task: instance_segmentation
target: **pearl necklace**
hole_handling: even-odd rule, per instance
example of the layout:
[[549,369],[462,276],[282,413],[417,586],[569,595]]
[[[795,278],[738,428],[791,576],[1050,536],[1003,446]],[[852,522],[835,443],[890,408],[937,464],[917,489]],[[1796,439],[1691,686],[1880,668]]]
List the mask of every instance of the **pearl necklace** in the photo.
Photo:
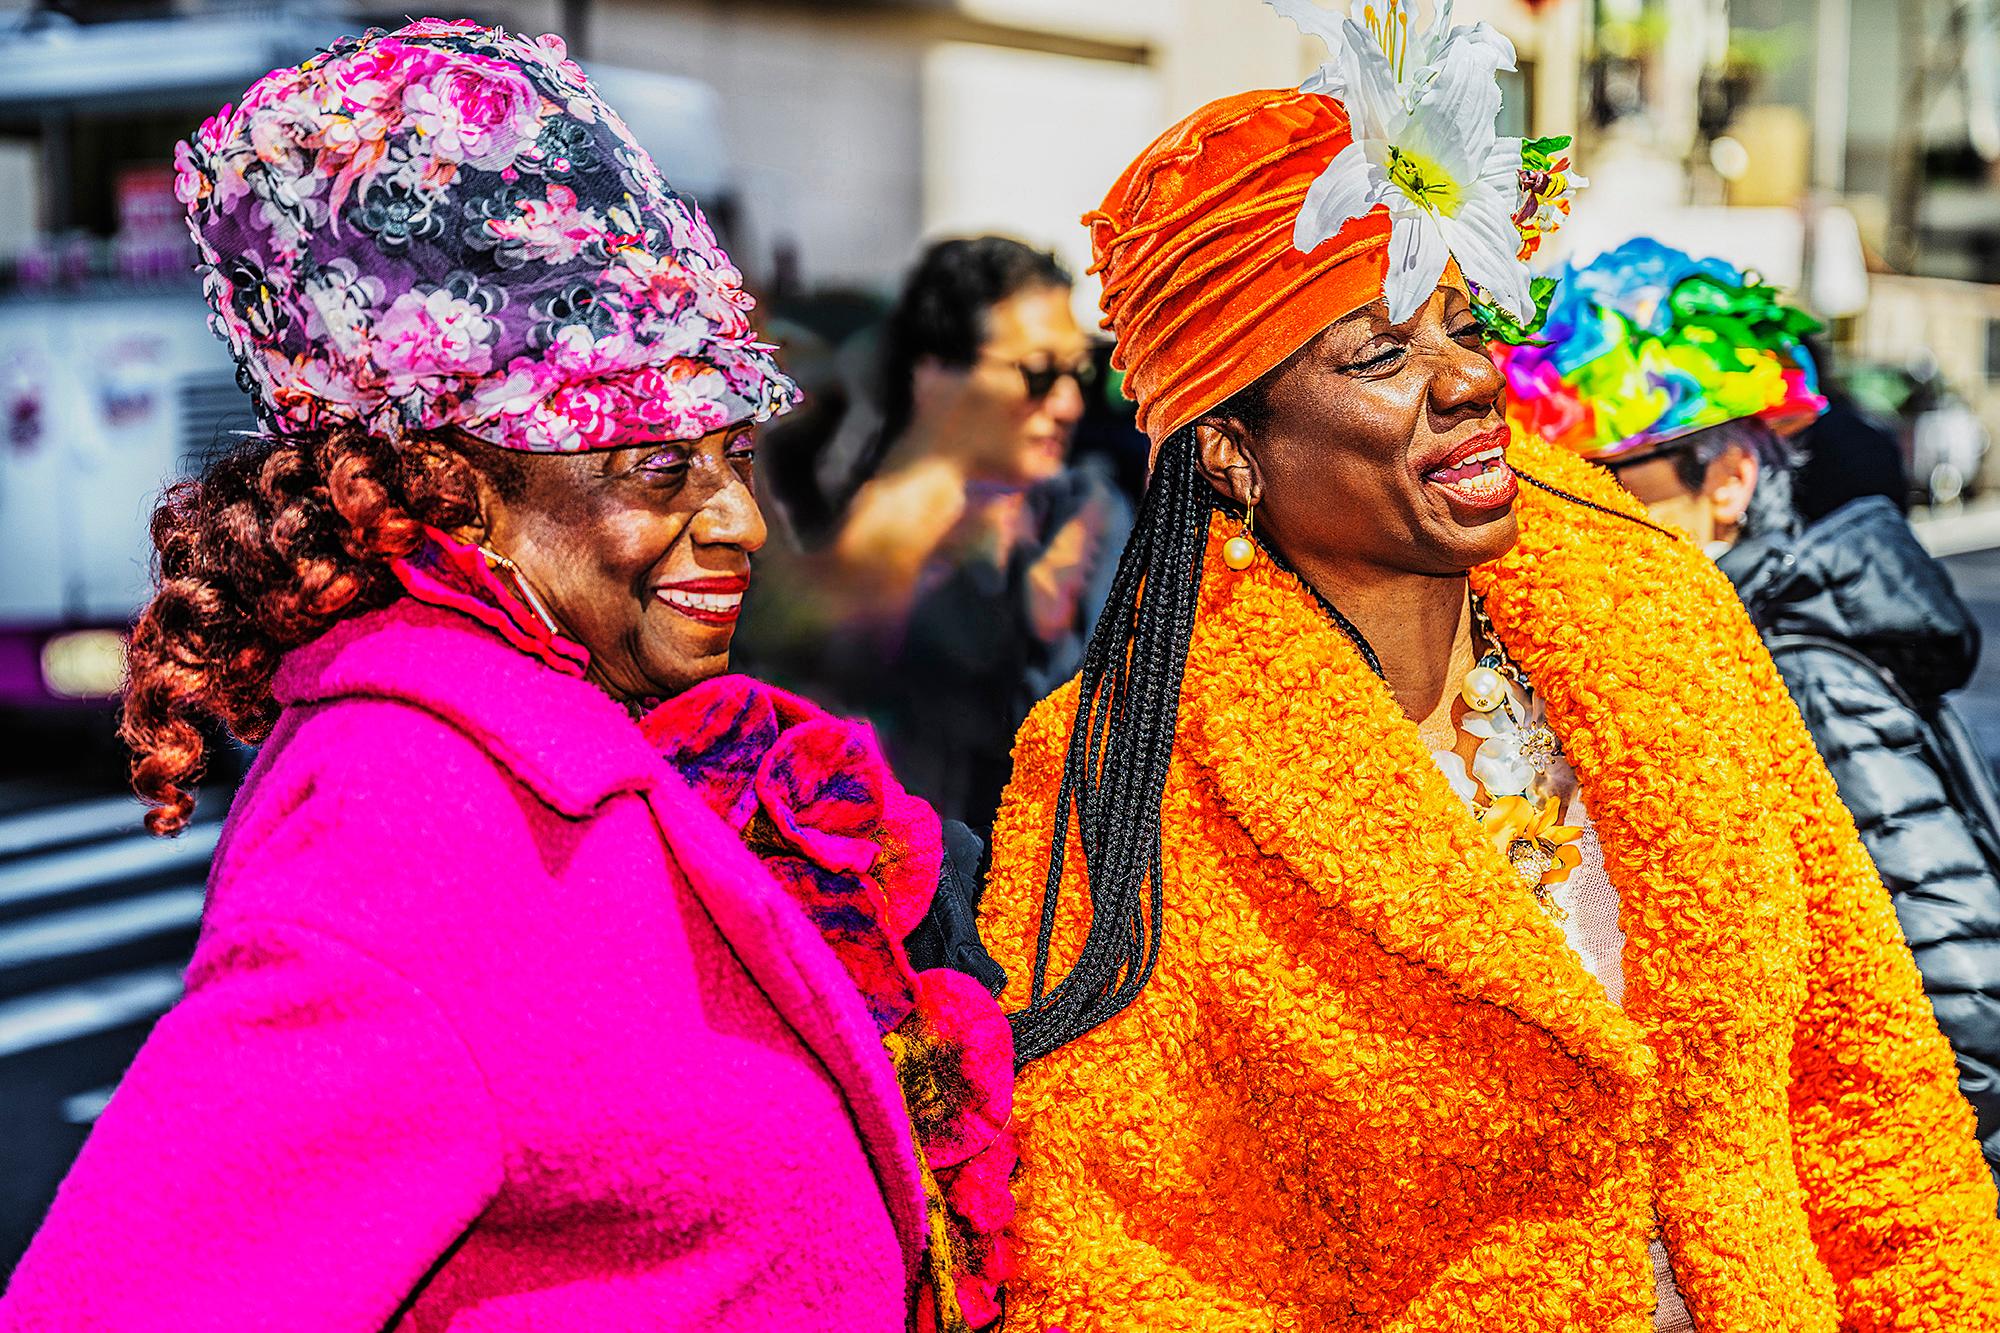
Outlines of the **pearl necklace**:
[[[1468,593],[1471,632],[1462,616],[1454,644],[1453,671],[1470,658],[1475,637],[1490,647],[1460,674],[1460,697],[1470,711],[1455,728],[1481,740],[1471,771],[1456,752],[1455,738],[1441,727],[1452,711],[1450,695],[1418,726],[1434,761],[1496,847],[1545,909],[1560,920],[1568,914],[1550,896],[1582,862],[1575,845],[1583,831],[1559,822],[1577,782],[1526,674],[1506,653],[1478,595]],[[1244,536],[1251,558],[1262,549],[1277,567],[1292,575],[1354,646],[1373,674],[1387,682],[1380,660],[1361,631],[1274,549]]]

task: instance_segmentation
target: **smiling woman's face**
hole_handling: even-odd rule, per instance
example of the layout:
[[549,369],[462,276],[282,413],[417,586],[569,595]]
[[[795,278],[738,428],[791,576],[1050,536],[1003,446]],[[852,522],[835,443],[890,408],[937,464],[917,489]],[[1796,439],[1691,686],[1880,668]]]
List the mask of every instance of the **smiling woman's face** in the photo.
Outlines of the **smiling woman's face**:
[[1338,320],[1271,376],[1263,419],[1246,423],[1219,414],[1205,420],[1201,435],[1202,467],[1218,488],[1242,501],[1253,490],[1258,533],[1300,567],[1357,566],[1386,573],[1458,574],[1507,552],[1517,539],[1514,474],[1504,461],[1503,381],[1485,352],[1483,335],[1463,286],[1449,281],[1408,321],[1392,326],[1381,301]]
[[731,639],[750,572],[750,556],[765,542],[766,528],[750,484],[754,447],[751,429],[740,427],[688,442],[670,441],[575,455],[511,455],[482,484],[487,546],[513,560],[564,630],[591,653],[590,677],[623,701],[667,696],[726,670]]

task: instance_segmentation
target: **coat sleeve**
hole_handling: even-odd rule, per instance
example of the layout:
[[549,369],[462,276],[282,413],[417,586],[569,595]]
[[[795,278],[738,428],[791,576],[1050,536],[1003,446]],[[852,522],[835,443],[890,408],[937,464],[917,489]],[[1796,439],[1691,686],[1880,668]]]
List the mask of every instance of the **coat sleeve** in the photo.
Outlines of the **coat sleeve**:
[[2000,1175],[2000,885],[1923,748],[1929,724],[1865,665],[1840,654],[1807,647],[1778,654],[1777,663],[1890,897],[1940,1026],[1956,1053],[1960,1089],[1975,1110],[1982,1149],[1990,1170]]
[[500,1137],[484,1080],[451,1027],[424,993],[365,955],[314,930],[288,924],[236,921],[225,934],[204,940],[189,971],[187,996],[158,1024],[98,1123],[0,1305],[0,1329],[380,1329],[493,1195],[500,1177]]
[[1798,807],[1817,813],[1798,829],[1812,938],[1799,1025],[1794,1038],[1790,1107],[1794,1157],[1818,1251],[1836,1286],[1844,1328],[1859,1333],[1952,1333],[2000,1326],[2000,1229],[1993,1181],[1984,1168],[1973,1135],[1973,1115],[1958,1090],[1951,1052],[1936,1023],[1892,905],[1827,772],[1801,729],[1776,739]]

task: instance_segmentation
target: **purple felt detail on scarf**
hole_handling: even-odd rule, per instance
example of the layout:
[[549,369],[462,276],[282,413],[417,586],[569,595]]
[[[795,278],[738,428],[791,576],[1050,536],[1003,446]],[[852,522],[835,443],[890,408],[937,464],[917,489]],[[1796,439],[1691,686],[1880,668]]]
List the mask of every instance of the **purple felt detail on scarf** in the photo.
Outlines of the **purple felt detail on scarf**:
[[[929,908],[942,867],[942,831],[935,813],[896,782],[867,724],[836,719],[808,701],[741,676],[708,681],[657,707],[642,720],[641,731],[795,897],[861,988],[879,1029],[904,1050],[900,1073],[921,1152],[936,1176],[953,1241],[955,1293],[962,1312],[977,1327],[999,1318],[998,1289],[1011,1273],[1013,1134],[1014,1049],[1011,1028],[994,998],[973,978],[945,968],[914,974],[902,942]],[[920,1294],[916,1324],[921,1333],[937,1328],[936,1293],[927,1288]]]

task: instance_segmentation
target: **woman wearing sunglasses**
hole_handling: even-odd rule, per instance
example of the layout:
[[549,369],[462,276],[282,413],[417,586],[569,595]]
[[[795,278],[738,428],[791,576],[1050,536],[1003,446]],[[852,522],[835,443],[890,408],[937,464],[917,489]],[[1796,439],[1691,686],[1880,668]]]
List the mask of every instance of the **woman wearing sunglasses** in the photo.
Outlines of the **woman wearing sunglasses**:
[[925,252],[907,279],[885,330],[880,391],[884,421],[830,550],[845,617],[832,657],[853,662],[833,688],[879,723],[899,774],[946,815],[982,830],[990,821],[1009,770],[1010,739],[1034,701],[1074,671],[1130,516],[1103,472],[1068,466],[1067,455],[1096,373],[1090,343],[1071,311],[1071,278],[1054,256],[1004,237],[939,241]]

